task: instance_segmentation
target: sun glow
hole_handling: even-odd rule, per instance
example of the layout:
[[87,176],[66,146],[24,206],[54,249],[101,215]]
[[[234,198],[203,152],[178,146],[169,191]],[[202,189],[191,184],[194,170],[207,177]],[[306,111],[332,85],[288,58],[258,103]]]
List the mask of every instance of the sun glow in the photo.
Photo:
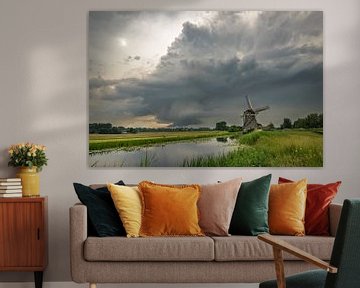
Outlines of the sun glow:
[[128,44],[126,39],[124,38],[119,38],[118,40],[118,44],[122,47],[126,47],[127,45]]
[[[198,11],[187,11],[180,13],[175,13],[170,17],[167,15],[159,15],[153,18],[152,13],[145,13],[134,22],[129,22],[129,25],[123,28],[116,37],[116,48],[113,50],[116,55],[117,59],[125,59],[123,62],[114,64],[111,68],[108,67],[106,78],[141,78],[152,73],[156,68],[162,56],[166,55],[169,47],[181,33],[184,23],[189,22],[193,23],[197,25],[204,24],[217,14],[208,12]],[[117,49],[120,45],[121,49]],[[140,59],[135,59],[136,56]]]
[[124,118],[115,123],[115,125],[118,125],[126,127],[137,127],[158,128],[165,128],[170,126],[174,123],[170,123],[160,122],[155,115],[146,115],[144,116],[139,116],[133,117],[126,119]]

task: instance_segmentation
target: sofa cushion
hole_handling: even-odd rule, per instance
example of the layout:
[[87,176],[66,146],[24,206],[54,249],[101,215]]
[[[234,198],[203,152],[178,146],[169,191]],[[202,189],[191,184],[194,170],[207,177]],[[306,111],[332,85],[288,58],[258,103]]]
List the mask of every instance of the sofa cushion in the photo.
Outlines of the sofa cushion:
[[201,192],[199,200],[197,204],[198,206],[200,215],[199,224],[201,228],[206,235],[229,236],[228,232],[231,220],[240,186],[242,182],[242,178],[237,178],[232,180],[221,183],[201,185]]
[[117,211],[121,220],[126,231],[127,237],[139,237],[139,233],[141,224],[141,214],[142,208],[140,192],[138,187],[121,186],[109,183],[107,187],[110,192]]
[[88,261],[214,261],[214,241],[209,237],[162,237],[140,238],[110,237],[102,238],[94,237],[90,237],[85,241],[84,248],[84,258]]
[[[87,207],[89,228],[89,235],[94,235],[102,237],[111,236],[122,236],[126,235],[125,230],[120,219],[118,215],[109,191],[106,186],[95,185],[97,187],[91,186],[86,186],[78,183],[74,183],[74,188],[77,195],[80,201]],[[124,185],[124,181],[120,181],[115,184],[120,185]]]
[[141,192],[142,204],[142,215],[140,232],[140,236],[144,237],[151,236],[191,236],[204,236],[199,225],[199,218],[197,204],[200,194],[200,185],[181,185],[181,186],[158,184],[147,181],[141,181],[138,186]]
[[[329,213],[329,207],[332,201],[336,195],[339,187],[342,181],[338,181],[334,183],[322,184],[307,184],[307,194],[305,216],[305,234],[309,235],[330,236]],[[294,181],[285,178],[279,177],[278,183],[290,183]]]
[[[251,236],[233,236],[229,237],[213,237],[215,244],[215,261],[225,261],[272,260],[273,256],[272,246],[264,242],[257,239],[257,237]],[[307,236],[302,237],[286,236],[275,236],[321,259],[326,261],[330,259],[334,238],[335,237]],[[298,260],[298,258],[287,253],[283,253],[284,260]]]
[[269,233],[268,220],[268,207],[269,191],[272,174],[270,174],[248,182],[242,183],[238,194],[230,225],[229,233],[233,235],[257,235],[261,233]]
[[269,197],[269,210],[268,221],[270,234],[302,236],[305,234],[305,228],[304,223],[306,203],[307,187],[307,179],[303,179],[293,183],[275,184],[271,185]]

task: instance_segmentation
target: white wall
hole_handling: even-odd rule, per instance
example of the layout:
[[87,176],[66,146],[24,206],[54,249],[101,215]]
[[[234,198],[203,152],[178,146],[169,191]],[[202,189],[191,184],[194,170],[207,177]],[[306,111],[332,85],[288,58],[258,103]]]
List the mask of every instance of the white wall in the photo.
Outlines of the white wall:
[[[23,141],[34,141],[48,146],[49,165],[41,174],[41,194],[49,196],[49,265],[45,275],[45,281],[69,281],[68,208],[77,201],[71,182],[96,183],[123,179],[129,183],[136,183],[143,179],[172,183],[213,182],[219,179],[224,180],[240,175],[250,179],[271,172],[276,180],[279,175],[293,178],[308,177],[311,182],[323,183],[340,179],[344,182],[336,201],[342,201],[345,197],[360,197],[360,129],[357,125],[360,121],[360,52],[360,0],[333,1],[323,0],[290,1],[286,0],[207,0],[178,0],[174,1],[164,0],[104,0],[100,1],[78,0],[34,0],[30,1],[12,0],[0,0],[0,177],[13,176],[16,170],[7,166],[6,148],[11,144]],[[324,142],[324,167],[317,169],[258,169],[234,168],[216,169],[149,168],[89,169],[87,163],[87,136],[88,114],[87,85],[87,16],[89,10],[123,10],[128,9],[184,10],[195,9],[199,10],[214,9],[324,10],[324,117],[325,121]],[[0,273],[0,281],[32,281],[32,275],[28,273]]]

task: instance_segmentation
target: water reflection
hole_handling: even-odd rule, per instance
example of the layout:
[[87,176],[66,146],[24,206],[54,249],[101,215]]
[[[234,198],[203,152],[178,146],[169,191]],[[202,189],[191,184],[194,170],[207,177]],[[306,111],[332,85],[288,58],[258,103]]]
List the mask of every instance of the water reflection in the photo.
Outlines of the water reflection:
[[173,167],[182,166],[185,160],[190,160],[200,156],[217,155],[229,152],[237,148],[237,146],[235,141],[229,138],[223,137],[193,141],[170,143],[160,145],[156,145],[148,147],[140,147],[130,151],[120,150],[115,150],[89,154],[89,166],[94,167],[143,167],[147,166],[158,167]]
[[216,140],[218,142],[226,143],[228,141],[228,137],[217,137]]

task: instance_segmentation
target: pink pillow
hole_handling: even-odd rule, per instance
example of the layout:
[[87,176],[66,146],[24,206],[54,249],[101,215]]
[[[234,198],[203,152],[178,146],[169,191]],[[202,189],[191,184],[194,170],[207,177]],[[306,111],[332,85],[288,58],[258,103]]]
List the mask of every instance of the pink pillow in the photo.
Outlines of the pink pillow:
[[228,232],[239,189],[242,182],[242,178],[237,178],[226,182],[216,184],[200,185],[201,191],[198,206],[200,217],[199,224],[203,232],[208,235],[225,236],[229,236]]

